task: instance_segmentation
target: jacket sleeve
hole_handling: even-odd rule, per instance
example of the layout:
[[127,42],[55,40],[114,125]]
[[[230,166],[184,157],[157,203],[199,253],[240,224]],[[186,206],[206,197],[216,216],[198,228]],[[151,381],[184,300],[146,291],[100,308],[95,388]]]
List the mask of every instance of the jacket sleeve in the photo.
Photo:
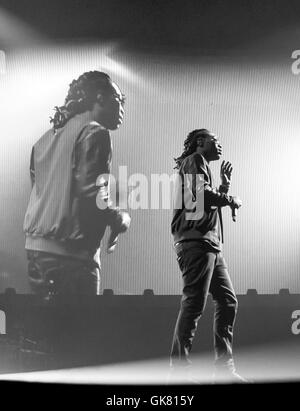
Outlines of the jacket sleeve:
[[[79,200],[79,204],[81,211],[81,215],[84,213],[86,219],[90,221],[105,220],[106,225],[113,225],[115,220],[119,218],[119,209],[112,207],[109,194],[109,177],[111,166],[111,158],[112,152],[110,136],[108,131],[97,127],[96,130],[92,130],[82,139],[77,144],[75,150],[75,186],[76,194]],[[104,197],[108,207],[101,209],[97,207],[97,196],[100,190],[104,191]],[[105,178],[102,183],[99,187],[99,176],[104,174]]]
[[32,149],[30,161],[30,173],[31,185],[33,188],[33,186],[35,182],[35,174],[34,157],[34,146]]
[[228,194],[230,187],[230,183],[226,184],[222,184],[219,186],[219,190],[217,190],[221,193],[223,193]]
[[209,174],[207,168],[204,163],[201,155],[197,155],[187,158],[187,160],[183,166],[183,170],[185,174],[190,174],[194,175],[193,194],[195,198],[195,190],[204,190],[204,204],[207,206],[213,206],[222,207],[230,205],[233,202],[232,197],[223,192],[211,187]]

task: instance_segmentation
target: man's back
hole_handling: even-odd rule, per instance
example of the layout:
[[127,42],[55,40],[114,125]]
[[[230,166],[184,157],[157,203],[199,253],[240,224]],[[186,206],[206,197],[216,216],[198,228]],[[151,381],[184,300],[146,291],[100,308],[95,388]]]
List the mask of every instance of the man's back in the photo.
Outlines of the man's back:
[[[90,71],[84,73],[71,82],[63,105],[55,107],[55,113],[51,121],[53,129],[44,134],[32,149],[30,172],[32,183],[32,190],[24,222],[24,229],[26,236],[25,247],[27,251],[29,281],[33,292],[49,297],[58,294],[84,294],[95,295],[99,294],[100,274],[100,246],[106,227],[110,226],[110,236],[108,242],[108,250],[113,251],[115,247],[120,233],[124,233],[130,225],[130,216],[113,205],[109,195],[109,179],[112,151],[110,135],[108,130],[117,130],[123,121],[125,97],[116,83],[112,81],[108,74],[98,71]],[[104,202],[105,207],[99,206],[99,195]]]
[[[96,250],[88,250],[87,244],[84,243],[84,231],[80,217],[80,194],[76,178],[76,173],[81,154],[86,157],[87,153],[81,151],[88,150],[90,140],[96,140],[92,137],[97,135],[99,146],[104,149],[109,163],[111,153],[111,144],[108,132],[96,122],[90,120],[89,113],[85,112],[74,117],[63,127],[58,129],[56,133],[51,129],[44,134],[33,147],[32,172],[33,185],[29,203],[24,222],[24,230],[26,234],[26,248],[68,255],[78,254],[78,250],[94,252]],[[104,223],[103,229],[97,232],[100,241],[105,229]],[[93,176],[95,188],[97,175]],[[103,170],[109,172],[109,169]]]

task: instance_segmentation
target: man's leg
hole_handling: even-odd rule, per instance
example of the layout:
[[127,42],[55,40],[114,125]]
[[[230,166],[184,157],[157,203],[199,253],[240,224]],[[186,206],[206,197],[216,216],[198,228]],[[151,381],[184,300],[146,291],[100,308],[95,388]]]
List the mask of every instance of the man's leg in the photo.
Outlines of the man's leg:
[[[80,303],[83,297],[99,294],[99,268],[95,264],[68,257],[37,251],[27,250],[29,281],[33,292],[41,297],[46,307],[50,303],[51,309],[46,310],[41,307],[40,312],[32,319],[28,318],[28,323],[23,332],[23,340],[26,347],[28,347],[28,340],[34,349],[39,349],[48,354],[47,358],[51,361],[59,361],[59,363],[71,360],[70,364],[74,364],[78,347],[77,336],[74,336],[74,321],[76,321],[76,311],[73,310],[74,306],[61,310],[53,309],[52,302],[63,301],[68,300],[76,303],[76,307],[81,308]],[[32,328],[32,321],[36,325]],[[58,296],[58,300],[54,297]]]
[[216,376],[233,378],[235,381],[242,382],[247,382],[243,378],[236,373],[233,358],[232,346],[233,342],[233,331],[238,303],[228,271],[226,263],[220,252],[216,259],[216,263],[210,285],[210,292],[212,295],[215,305],[214,332],[215,364]]
[[181,301],[181,306],[175,328],[171,353],[171,362],[172,366],[181,365],[189,365],[190,362],[188,358],[197,326],[197,323],[205,307],[210,284],[215,264],[216,254],[211,252],[206,252],[198,246],[193,245],[188,242],[183,244],[183,248],[179,253],[177,258],[183,277],[183,295]]
[[60,269],[62,274],[60,276],[57,281],[58,287],[58,293],[62,294],[85,295],[98,295],[100,292],[100,277],[99,268],[93,263],[82,261],[78,261],[74,259],[67,257],[61,261],[61,265]]
[[209,290],[212,295],[215,305],[214,332],[215,357],[216,365],[225,365],[231,362],[232,358],[233,329],[238,303],[229,275],[226,263],[220,252],[217,256],[216,263]]
[[49,297],[60,294],[68,294],[95,295],[99,294],[100,278],[99,268],[95,264],[79,260],[73,258],[37,251],[27,250],[28,264],[28,270],[29,280],[31,288],[34,293],[45,297]]

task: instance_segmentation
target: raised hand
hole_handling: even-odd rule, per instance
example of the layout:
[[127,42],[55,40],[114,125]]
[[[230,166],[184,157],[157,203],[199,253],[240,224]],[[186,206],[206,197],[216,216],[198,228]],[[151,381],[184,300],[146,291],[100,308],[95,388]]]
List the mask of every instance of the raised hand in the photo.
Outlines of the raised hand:
[[231,181],[231,177],[233,169],[232,165],[228,160],[227,162],[223,161],[222,162],[220,171],[221,183],[223,185],[229,185]]

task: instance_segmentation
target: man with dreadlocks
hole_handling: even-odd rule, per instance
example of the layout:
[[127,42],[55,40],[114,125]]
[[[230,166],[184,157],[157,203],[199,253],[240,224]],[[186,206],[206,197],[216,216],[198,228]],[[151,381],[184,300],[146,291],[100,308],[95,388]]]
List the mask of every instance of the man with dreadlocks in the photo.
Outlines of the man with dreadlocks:
[[[218,160],[222,154],[222,148],[216,136],[206,129],[198,129],[190,132],[184,143],[184,150],[181,156],[175,159],[179,179],[178,192],[181,196],[181,205],[175,209],[171,226],[178,263],[183,275],[183,294],[179,313],[175,328],[171,353],[172,374],[177,370],[182,370],[190,376],[190,361],[189,356],[198,321],[204,310],[208,293],[212,295],[216,307],[214,323],[215,369],[215,378],[228,378],[232,380],[241,382],[246,381],[235,372],[232,353],[233,328],[237,307],[237,299],[228,272],[226,263],[222,254],[223,229],[222,224],[221,207],[230,206],[235,216],[235,210],[241,206],[241,199],[227,195],[229,190],[232,171],[232,166],[230,162],[222,162],[221,169],[221,184],[219,189],[215,189],[211,171],[209,165],[210,161]],[[192,198],[197,199],[197,193],[202,193],[204,197],[204,211],[198,220],[189,218],[185,199],[188,188],[186,182],[187,175],[192,176],[191,193]]]
[[[109,130],[116,130],[122,123],[124,111],[124,97],[119,88],[105,72],[91,71],[83,74],[71,83],[64,105],[56,108],[56,112],[52,120],[53,128],[48,131],[34,144],[31,155],[30,170],[32,189],[24,223],[24,230],[26,238],[25,247],[27,251],[29,279],[32,291],[47,297],[56,294],[98,294],[100,281],[100,263],[99,256],[101,240],[108,225],[111,229],[108,248],[114,250],[119,233],[126,231],[130,223],[129,215],[112,206],[109,195],[109,178],[112,150]],[[107,207],[98,207],[97,197],[100,185],[102,200],[106,201]]]

